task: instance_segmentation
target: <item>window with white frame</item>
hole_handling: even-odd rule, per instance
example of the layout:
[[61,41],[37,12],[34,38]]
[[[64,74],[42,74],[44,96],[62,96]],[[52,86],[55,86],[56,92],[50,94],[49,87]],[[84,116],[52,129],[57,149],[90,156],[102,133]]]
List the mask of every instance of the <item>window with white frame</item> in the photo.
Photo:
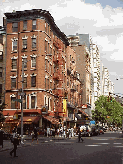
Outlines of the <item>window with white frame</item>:
[[12,69],[17,69],[17,59],[14,59],[13,57],[12,62]]
[[27,30],[27,21],[25,19],[23,22],[23,30]]
[[36,20],[32,20],[32,30],[36,30]]
[[17,40],[13,40],[13,45],[12,49],[13,51],[17,51]]
[[11,79],[11,88],[16,88],[16,77],[12,78]]
[[12,22],[12,32],[18,32],[18,22],[14,22],[13,24]]
[[27,58],[23,58],[22,61],[24,65],[24,68],[27,68]]
[[32,49],[36,48],[36,38],[32,38]]
[[3,52],[0,51],[0,61],[3,61]]
[[27,49],[27,39],[23,39],[23,47],[21,48],[26,49]]
[[37,108],[36,107],[36,96],[33,96],[32,94],[31,99],[31,109]]
[[31,67],[34,67],[35,69],[36,65],[36,57],[33,57],[32,55],[31,60]]
[[36,87],[36,76],[33,76],[32,74],[31,79],[31,87]]
[[23,109],[26,109],[26,96],[24,96],[23,99]]
[[16,109],[16,101],[13,100],[16,99],[16,97],[11,97],[11,109]]
[[24,89],[27,88],[27,77],[24,77],[23,87]]

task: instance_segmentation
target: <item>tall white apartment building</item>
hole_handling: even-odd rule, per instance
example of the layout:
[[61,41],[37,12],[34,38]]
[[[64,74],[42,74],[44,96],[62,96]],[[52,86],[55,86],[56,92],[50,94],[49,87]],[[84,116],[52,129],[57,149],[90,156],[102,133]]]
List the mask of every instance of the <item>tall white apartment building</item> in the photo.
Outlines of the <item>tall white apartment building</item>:
[[93,42],[90,42],[91,52],[91,66],[92,76],[92,80],[93,82],[91,86],[93,87],[91,87],[92,89],[92,103],[93,109],[94,111],[95,107],[94,103],[101,94],[101,90],[100,75],[100,56],[99,49],[97,45],[92,43]]
[[101,78],[102,84],[101,83],[102,89],[102,93],[101,94],[105,96],[108,96],[110,91],[110,93],[114,93],[114,83],[112,82],[111,81],[109,77],[109,72],[107,68],[105,68],[102,64],[102,72],[101,70],[102,76],[102,80]]

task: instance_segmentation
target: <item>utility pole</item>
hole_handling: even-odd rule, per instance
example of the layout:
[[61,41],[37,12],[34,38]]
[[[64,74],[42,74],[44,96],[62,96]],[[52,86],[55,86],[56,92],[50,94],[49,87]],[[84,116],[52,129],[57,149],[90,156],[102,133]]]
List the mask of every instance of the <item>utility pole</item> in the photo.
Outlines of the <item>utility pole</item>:
[[23,90],[24,76],[24,62],[22,58],[22,86],[21,99],[21,144],[25,144],[23,142],[23,98],[24,94]]

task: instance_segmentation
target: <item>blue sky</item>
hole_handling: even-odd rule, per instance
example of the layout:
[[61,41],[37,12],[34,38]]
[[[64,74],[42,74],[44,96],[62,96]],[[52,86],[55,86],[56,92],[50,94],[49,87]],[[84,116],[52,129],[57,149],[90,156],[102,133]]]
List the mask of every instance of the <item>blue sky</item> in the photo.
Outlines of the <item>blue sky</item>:
[[[11,12],[14,10],[20,10],[18,11],[28,10],[32,9],[39,8],[46,10],[48,10],[54,19],[56,24],[61,30],[63,32],[67,35],[75,34],[78,33],[82,34],[87,33],[91,36],[94,43],[98,45],[100,52],[101,63],[109,69],[110,78],[115,84],[115,93],[123,93],[123,80],[120,79],[123,78],[123,44],[122,46],[123,40],[123,0],[50,0],[34,0],[0,0],[0,25],[2,25],[2,18],[5,12]],[[120,80],[116,80],[117,77]]]

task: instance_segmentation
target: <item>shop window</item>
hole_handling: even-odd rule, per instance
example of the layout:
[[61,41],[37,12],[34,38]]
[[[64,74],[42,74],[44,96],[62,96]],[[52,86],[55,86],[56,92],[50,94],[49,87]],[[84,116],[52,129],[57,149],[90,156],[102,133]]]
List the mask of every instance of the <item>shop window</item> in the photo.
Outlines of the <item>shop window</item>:
[[12,23],[12,32],[18,32],[18,23],[14,22],[16,23]]

